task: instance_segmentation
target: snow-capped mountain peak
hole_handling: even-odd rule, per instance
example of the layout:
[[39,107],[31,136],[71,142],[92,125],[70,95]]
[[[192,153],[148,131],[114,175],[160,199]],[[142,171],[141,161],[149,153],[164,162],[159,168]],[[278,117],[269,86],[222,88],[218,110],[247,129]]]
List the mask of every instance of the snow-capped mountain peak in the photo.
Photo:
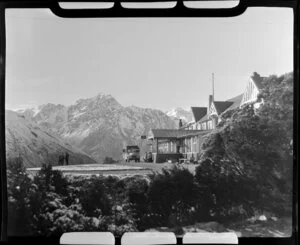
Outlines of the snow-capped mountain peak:
[[177,108],[172,108],[172,109],[166,112],[166,116],[167,115],[172,118],[178,119],[182,119],[184,122],[188,122],[192,121],[192,113],[190,109],[188,110],[186,110],[181,107],[175,107]]

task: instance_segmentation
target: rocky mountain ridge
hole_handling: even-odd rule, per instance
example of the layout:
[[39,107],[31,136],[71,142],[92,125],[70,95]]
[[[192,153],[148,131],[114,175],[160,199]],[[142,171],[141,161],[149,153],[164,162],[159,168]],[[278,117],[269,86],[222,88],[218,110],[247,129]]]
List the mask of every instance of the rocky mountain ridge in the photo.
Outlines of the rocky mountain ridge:
[[135,106],[124,107],[112,96],[101,93],[96,96],[91,98],[77,100],[73,105],[67,106],[51,104],[42,105],[35,109],[29,109],[18,112],[22,115],[36,123],[48,132],[58,136],[66,142],[77,147],[100,162],[107,156],[117,159],[121,159],[123,146],[127,144],[138,144],[144,152],[148,148],[146,140],[141,140],[141,136],[147,134],[151,128],[176,128],[177,124],[175,120],[171,118],[161,111],[156,109],[142,108]]

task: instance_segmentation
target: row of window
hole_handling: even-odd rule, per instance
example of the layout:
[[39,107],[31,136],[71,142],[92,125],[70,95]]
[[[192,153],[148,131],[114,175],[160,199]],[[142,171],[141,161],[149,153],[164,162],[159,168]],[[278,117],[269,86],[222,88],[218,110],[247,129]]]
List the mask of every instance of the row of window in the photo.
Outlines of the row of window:
[[159,148],[158,146],[159,153],[165,153],[169,152],[168,145],[167,141],[166,143],[159,143]]
[[170,142],[160,143],[159,144],[159,153],[176,153],[176,143],[171,141]]
[[[182,150],[183,153],[192,152],[198,152],[198,143],[197,145],[198,140],[197,136],[193,137],[184,139],[184,144],[181,150]],[[159,144],[159,153],[175,153],[176,151],[176,143],[173,143],[171,140],[170,142],[160,143]],[[170,145],[170,149],[169,147]]]

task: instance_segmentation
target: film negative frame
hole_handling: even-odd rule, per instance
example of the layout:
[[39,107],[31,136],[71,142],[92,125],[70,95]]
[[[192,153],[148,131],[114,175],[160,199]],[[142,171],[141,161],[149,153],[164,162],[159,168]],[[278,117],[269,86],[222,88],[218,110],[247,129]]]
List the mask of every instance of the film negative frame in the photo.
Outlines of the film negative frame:
[[[294,119],[294,155],[293,194],[293,228],[292,237],[288,238],[239,238],[239,243],[244,244],[296,244],[298,240],[298,182],[299,140],[298,136],[299,120],[299,27],[299,19],[300,5],[298,0],[240,0],[238,6],[228,9],[197,9],[185,7],[182,0],[176,0],[177,4],[174,8],[166,9],[136,9],[122,8],[120,0],[114,1],[114,7],[107,9],[64,9],[59,6],[58,1],[52,1],[33,0],[29,1],[0,1],[0,136],[1,180],[1,242],[18,244],[30,242],[36,242],[46,244],[59,244],[59,237],[41,237],[13,238],[7,239],[6,229],[7,223],[7,202],[5,152],[5,56],[6,41],[5,34],[5,9],[16,8],[49,8],[55,14],[60,17],[71,18],[121,18],[140,18],[147,17],[154,18],[173,17],[177,18],[186,17],[231,17],[240,15],[249,7],[280,7],[293,9],[294,17],[294,80]],[[154,1],[127,0],[121,2],[156,2]],[[62,2],[84,2],[79,0],[65,0]],[[182,244],[182,239],[177,238],[177,244]],[[116,238],[116,244],[121,244],[120,238]],[[98,1],[87,1],[90,2],[108,2],[104,0]]]

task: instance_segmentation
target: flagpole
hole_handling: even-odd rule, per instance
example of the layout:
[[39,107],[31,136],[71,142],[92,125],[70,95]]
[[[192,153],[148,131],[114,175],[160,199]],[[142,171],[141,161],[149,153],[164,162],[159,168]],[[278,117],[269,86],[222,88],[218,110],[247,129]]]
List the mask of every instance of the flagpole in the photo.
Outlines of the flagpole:
[[212,92],[213,102],[214,100],[214,73],[212,73]]

